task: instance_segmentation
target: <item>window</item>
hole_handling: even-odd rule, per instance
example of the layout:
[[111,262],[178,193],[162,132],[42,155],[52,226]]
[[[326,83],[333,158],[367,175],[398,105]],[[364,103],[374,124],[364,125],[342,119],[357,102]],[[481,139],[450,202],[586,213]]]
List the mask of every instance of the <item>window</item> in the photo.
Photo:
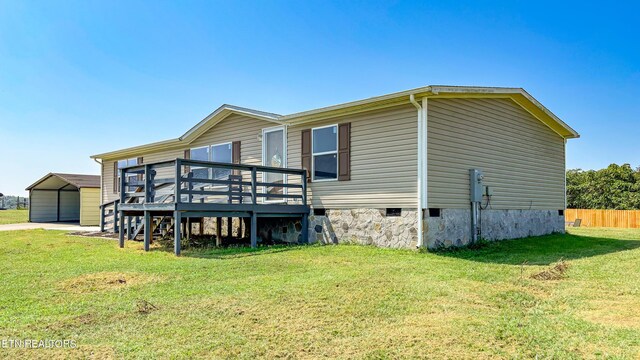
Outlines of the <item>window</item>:
[[[209,146],[203,146],[205,147],[195,148],[190,150],[190,159],[192,160],[205,161],[209,161]],[[209,178],[209,169],[201,167],[194,166],[190,168],[194,178],[203,179]]]
[[[232,163],[232,143],[225,143],[223,144],[219,144],[190,149],[190,160],[208,161],[226,163]],[[218,179],[222,179],[226,180],[231,173],[231,169],[213,169],[207,168],[194,166],[190,168],[194,178],[207,179],[207,178]]]
[[312,180],[316,181],[337,180],[338,176],[338,164],[337,147],[338,143],[337,128],[337,124],[329,126],[312,129]]
[[[121,169],[126,167],[133,166],[137,165],[137,158],[130,158],[132,159],[121,160],[117,161],[117,174],[115,174],[116,176],[118,193],[120,190],[120,186],[121,182],[120,177]],[[131,182],[132,179],[136,179],[138,175],[136,174],[127,174],[127,182]],[[135,186],[129,186],[127,190],[125,191],[130,192],[135,191]]]
[[[232,143],[225,143],[227,144],[211,145],[211,161],[215,162],[226,163],[232,163]],[[213,170],[213,179],[222,179],[227,180],[231,173],[231,169],[221,169],[217,168]]]

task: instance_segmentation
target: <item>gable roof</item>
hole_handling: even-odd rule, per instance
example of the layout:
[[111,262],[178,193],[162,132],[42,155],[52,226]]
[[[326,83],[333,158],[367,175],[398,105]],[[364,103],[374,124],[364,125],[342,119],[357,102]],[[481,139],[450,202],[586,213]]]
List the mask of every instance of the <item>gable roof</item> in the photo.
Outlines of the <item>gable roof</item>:
[[232,114],[236,114],[243,115],[262,120],[282,124],[279,119],[281,115],[227,104],[223,104],[178,138],[171,139],[123,149],[90,156],[94,159],[101,159],[108,158],[134,156],[143,152],[147,153],[159,150],[163,150],[180,147],[190,143],[202,134]]
[[522,88],[494,87],[432,85],[375,97],[319,108],[287,115],[282,115],[225,104],[218,108],[181,136],[177,138],[90,156],[95,159],[103,159],[122,158],[155,151],[181,147],[189,144],[199,136],[232,114],[239,114],[280,124],[288,125],[305,123],[332,117],[372,110],[408,103],[411,95],[418,99],[423,97],[434,98],[508,98],[515,102],[562,137],[566,139],[579,137],[578,133],[545,107]]
[[[100,176],[98,175],[72,174],[60,173],[49,173],[25,189],[30,190],[38,188],[45,189],[57,189],[71,185],[79,189],[82,188],[100,188]],[[53,178],[59,181],[46,181]],[[60,186],[63,182],[66,185]]]

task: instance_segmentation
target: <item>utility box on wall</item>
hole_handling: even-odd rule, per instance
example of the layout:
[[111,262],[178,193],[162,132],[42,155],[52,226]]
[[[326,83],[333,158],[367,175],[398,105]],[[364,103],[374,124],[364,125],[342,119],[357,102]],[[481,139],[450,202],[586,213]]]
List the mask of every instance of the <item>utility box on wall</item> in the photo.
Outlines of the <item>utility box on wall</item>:
[[470,183],[470,202],[482,202],[484,190],[482,182],[484,176],[481,170],[475,169],[469,169]]

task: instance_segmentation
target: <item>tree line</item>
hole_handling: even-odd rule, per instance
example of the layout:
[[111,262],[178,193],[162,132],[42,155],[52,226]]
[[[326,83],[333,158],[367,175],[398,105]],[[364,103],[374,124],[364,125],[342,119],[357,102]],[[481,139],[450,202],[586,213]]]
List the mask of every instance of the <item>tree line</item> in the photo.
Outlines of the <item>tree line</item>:
[[608,209],[629,210],[640,209],[640,167],[632,168],[630,164],[616,165],[618,164],[611,164],[606,168],[598,170],[593,170],[571,169],[566,172],[567,208],[592,209]]

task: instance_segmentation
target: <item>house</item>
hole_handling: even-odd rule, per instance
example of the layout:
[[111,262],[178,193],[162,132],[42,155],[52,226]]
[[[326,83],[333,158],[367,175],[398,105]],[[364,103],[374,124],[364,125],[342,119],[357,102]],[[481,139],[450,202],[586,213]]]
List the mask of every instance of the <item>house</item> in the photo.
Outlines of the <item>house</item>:
[[[145,216],[146,228],[157,229],[162,221],[182,225],[165,227],[175,233],[177,254],[182,233],[195,231],[206,232],[208,227],[220,238],[225,227],[228,236],[250,231],[253,244],[270,239],[334,243],[349,242],[399,248],[462,246],[480,238],[491,240],[516,238],[564,231],[565,187],[565,146],[567,139],[580,137],[576,132],[521,88],[429,86],[288,115],[280,115],[228,105],[221,106],[180,137],[91,156],[102,161],[102,203],[111,206],[120,201],[120,209],[105,213],[114,215],[113,224],[136,234],[144,227],[140,219]],[[195,230],[187,217],[200,226]]]
[[28,187],[30,201],[29,212],[29,222],[78,222],[84,226],[99,225],[100,191],[100,176],[96,175],[49,173]]

